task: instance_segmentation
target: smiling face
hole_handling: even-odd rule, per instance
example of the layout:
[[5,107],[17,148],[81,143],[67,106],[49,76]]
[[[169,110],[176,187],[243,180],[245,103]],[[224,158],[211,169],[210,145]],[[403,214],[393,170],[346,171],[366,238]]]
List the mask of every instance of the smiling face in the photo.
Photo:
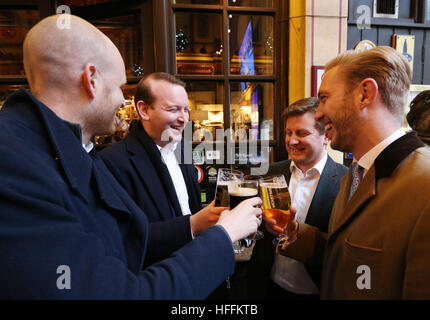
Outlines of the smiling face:
[[290,157],[302,171],[306,171],[316,165],[321,159],[324,156],[326,147],[328,141],[324,133],[320,133],[317,129],[315,125],[316,124],[315,117],[313,112],[307,112],[301,115],[289,116],[286,121],[285,132],[286,132],[285,141],[286,148]]
[[161,80],[151,80],[151,90],[154,100],[150,106],[142,101],[138,101],[137,105],[141,118],[143,127],[149,136],[153,139],[155,143],[162,147],[166,145],[170,141],[180,141],[182,138],[182,133],[185,126],[189,119],[189,110],[188,97],[184,87]]
[[359,114],[359,108],[356,102],[357,98],[357,90],[349,88],[345,85],[344,77],[340,70],[338,66],[327,71],[324,76],[318,94],[319,104],[315,118],[324,123],[328,139],[331,140],[331,148],[345,152],[353,152],[355,142],[359,135],[358,127],[360,123]]

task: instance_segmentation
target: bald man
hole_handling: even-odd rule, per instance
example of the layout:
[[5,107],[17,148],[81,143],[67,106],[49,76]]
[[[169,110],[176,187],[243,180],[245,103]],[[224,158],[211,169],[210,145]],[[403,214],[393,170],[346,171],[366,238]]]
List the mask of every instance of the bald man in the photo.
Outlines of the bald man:
[[24,64],[31,92],[21,89],[9,97],[0,112],[0,226],[0,299],[203,299],[234,271],[233,242],[254,232],[260,223],[261,210],[254,207],[262,203],[259,198],[250,199],[232,211],[223,213],[216,224],[182,247],[170,239],[163,254],[168,258],[143,270],[144,262],[159,248],[146,246],[151,235],[145,215],[110,174],[92,147],[92,136],[113,133],[115,112],[124,102],[121,86],[126,83],[124,64],[119,52],[110,40],[89,23],[75,16],[70,16],[70,29],[58,29],[56,22],[59,16],[52,16],[41,21],[29,31],[24,42]]

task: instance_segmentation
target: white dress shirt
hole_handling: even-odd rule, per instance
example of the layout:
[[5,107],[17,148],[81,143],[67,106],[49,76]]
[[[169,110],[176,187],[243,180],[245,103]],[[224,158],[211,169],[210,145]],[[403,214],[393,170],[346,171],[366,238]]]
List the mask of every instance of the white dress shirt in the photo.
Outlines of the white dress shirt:
[[189,198],[186,186],[183,175],[176,158],[174,152],[177,146],[177,142],[173,142],[175,143],[170,143],[163,147],[157,146],[159,149],[163,160],[167,167],[173,183],[180,205],[183,215],[191,215],[191,211],[189,207]]
[[[294,161],[291,161],[290,169],[291,175],[289,186],[289,190],[292,202],[292,206],[297,210],[296,215],[296,220],[300,222],[304,222],[321,176],[322,172],[327,161],[327,152],[320,161],[311,169],[307,170],[305,174],[295,165]],[[272,269],[272,280],[278,285],[288,291],[298,294],[317,294],[319,290],[308,273],[303,263],[294,259],[281,255],[275,253],[275,262]]]
[[87,153],[91,152],[94,147],[94,145],[91,141],[86,145],[82,144],[83,147]]

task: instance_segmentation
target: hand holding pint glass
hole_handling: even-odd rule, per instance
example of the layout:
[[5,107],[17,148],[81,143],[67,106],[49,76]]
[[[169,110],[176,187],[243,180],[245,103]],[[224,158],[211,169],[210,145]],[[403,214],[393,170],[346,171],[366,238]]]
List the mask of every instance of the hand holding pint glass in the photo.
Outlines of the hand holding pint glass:
[[262,209],[266,221],[273,221],[277,227],[283,230],[283,233],[277,235],[273,242],[276,247],[284,247],[290,244],[296,240],[296,236],[290,237],[285,232],[290,220],[290,212],[291,200],[287,184],[283,175],[277,175],[260,179],[259,184],[260,196],[263,202]]
[[[229,183],[228,187],[228,191],[230,200],[230,207],[231,209],[235,208],[238,204],[247,199],[253,198],[258,196],[258,180],[253,180],[248,179],[244,180],[238,181],[233,181]],[[250,235],[252,236],[245,238],[250,242],[253,240],[258,240],[263,238],[263,233],[259,231],[255,232],[257,233]]]
[[[244,176],[243,172],[226,168],[221,168],[218,170],[217,185],[215,199],[215,206],[221,206],[230,207],[231,212],[238,210],[233,210],[246,199],[254,198],[258,196],[258,181],[250,181],[250,183],[244,181]],[[238,241],[246,237],[244,237],[233,241],[233,245],[235,253],[242,253],[244,249],[240,241]],[[258,209],[259,213],[258,218],[261,219],[261,210]],[[261,200],[259,198],[259,205],[261,204]]]

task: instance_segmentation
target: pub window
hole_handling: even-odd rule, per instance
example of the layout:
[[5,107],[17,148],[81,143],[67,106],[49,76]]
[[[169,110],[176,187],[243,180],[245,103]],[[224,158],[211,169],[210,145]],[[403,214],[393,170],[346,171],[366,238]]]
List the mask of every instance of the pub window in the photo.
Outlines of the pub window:
[[399,0],[374,0],[373,15],[374,18],[386,18],[397,19],[398,17]]
[[424,11],[423,9],[424,13],[424,17],[423,22],[426,23],[430,23],[430,0],[425,0],[424,7],[425,5]]
[[202,141],[208,134],[218,142],[217,129],[231,129],[242,134],[234,136],[236,140],[268,140],[273,144],[274,138],[275,92],[276,79],[275,60],[276,45],[275,36],[275,23],[276,11],[272,0],[226,0],[222,1],[210,0],[177,0],[172,2],[175,39],[174,71],[176,75],[186,82],[190,103],[190,117],[193,122],[194,141]]

